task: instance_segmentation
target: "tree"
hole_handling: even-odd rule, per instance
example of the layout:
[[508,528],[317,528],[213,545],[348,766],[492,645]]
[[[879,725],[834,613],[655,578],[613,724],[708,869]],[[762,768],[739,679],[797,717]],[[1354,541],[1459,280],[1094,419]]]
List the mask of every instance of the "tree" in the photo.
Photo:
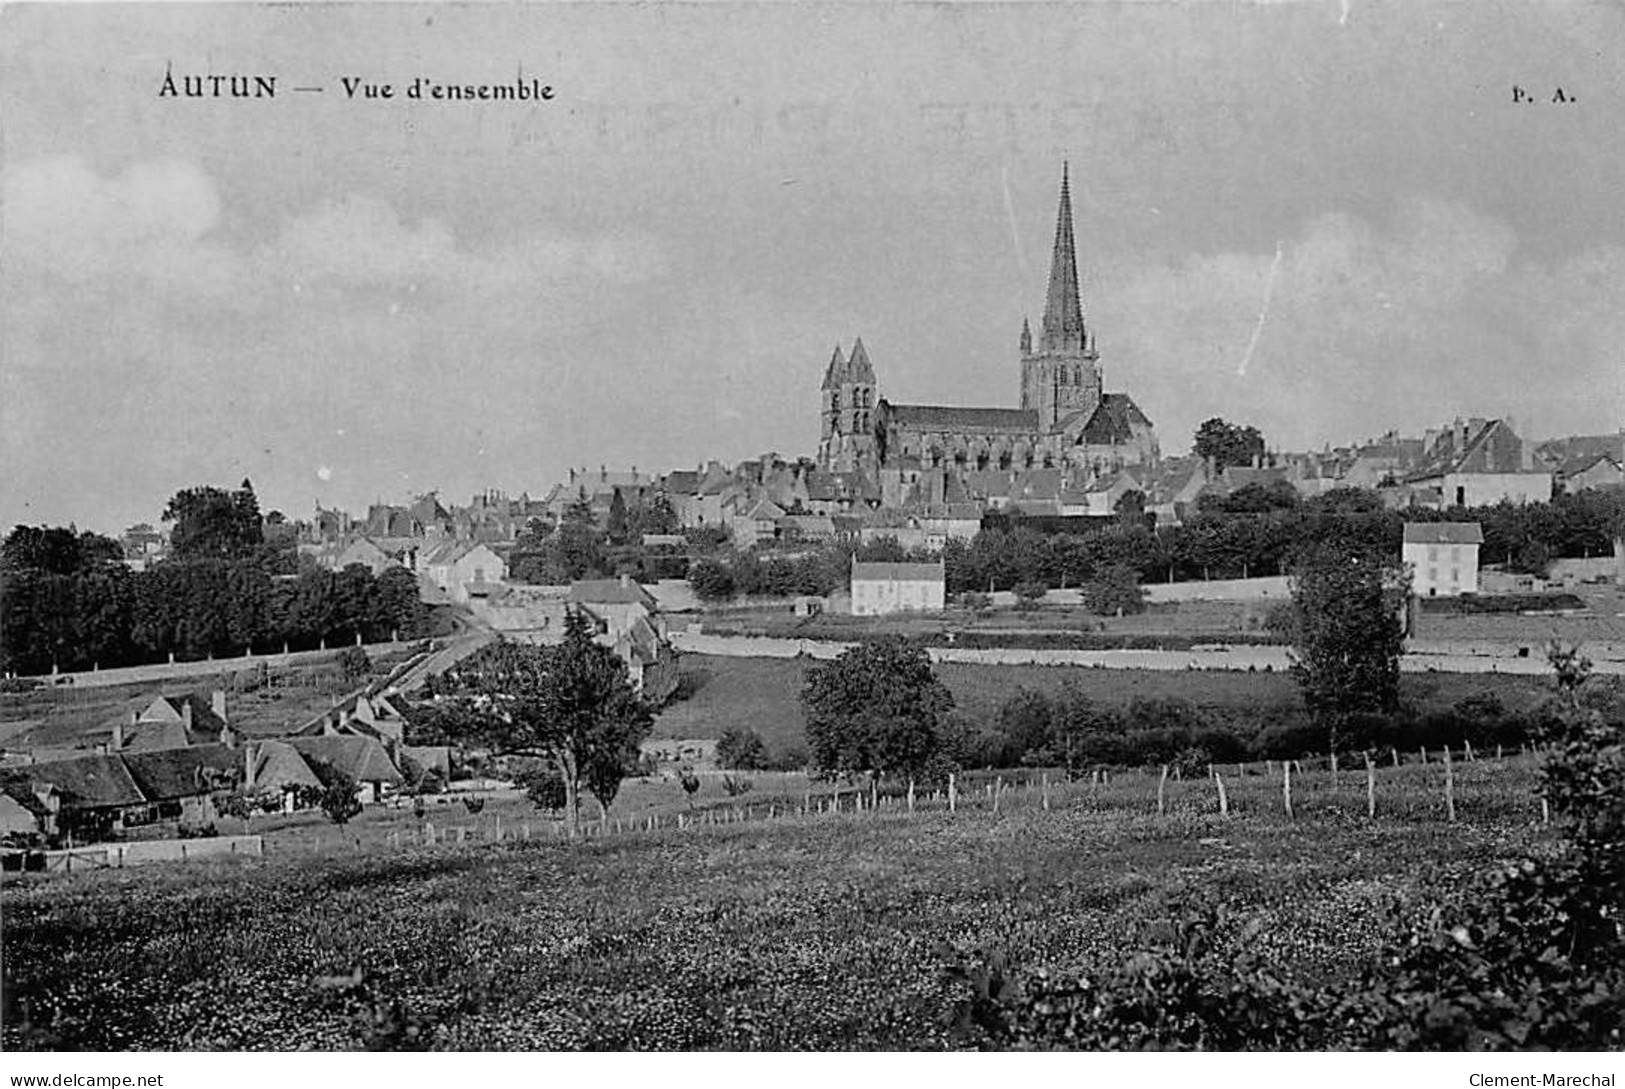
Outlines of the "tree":
[[728,565],[717,560],[707,558],[699,560],[690,566],[689,581],[696,595],[702,600],[710,602],[725,601],[731,599],[735,591],[735,583],[732,571]]
[[1336,746],[1339,717],[1354,713],[1390,713],[1398,707],[1400,657],[1403,647],[1402,610],[1408,594],[1408,581],[1399,569],[1368,549],[1332,541],[1306,553],[1294,570],[1292,585],[1293,670],[1310,713],[1329,727],[1331,743]]
[[629,527],[627,504],[622,490],[618,487],[613,491],[608,518],[607,533],[610,543],[617,545],[627,544]]
[[358,784],[346,773],[330,767],[320,768],[323,783],[318,803],[323,812],[332,823],[341,827],[346,825],[349,820],[362,812],[363,806],[358,796]]
[[727,770],[761,770],[767,767],[767,750],[762,738],[753,730],[737,727],[731,727],[723,733],[716,746],[716,758],[720,767]]
[[564,784],[566,817],[572,836],[579,833],[580,792],[584,784],[601,800],[613,796],[607,783],[625,776],[625,764],[613,758],[635,750],[652,726],[654,712],[632,687],[624,664],[610,649],[595,643],[589,621],[574,609],[566,615],[565,639],[556,646],[537,646],[500,642],[483,648],[445,673],[440,687],[469,713],[441,716],[440,728],[458,730],[464,740],[486,744],[499,755],[531,756],[551,761]]
[[893,635],[852,647],[832,662],[810,669],[800,696],[808,718],[806,730],[814,768],[824,776],[868,772],[874,781],[887,774],[919,775],[940,747],[940,728],[953,706],[952,694],[935,674],[925,648]]
[[1212,459],[1215,470],[1221,470],[1228,466],[1246,466],[1265,454],[1265,440],[1256,427],[1233,425],[1218,416],[1202,422],[1195,434],[1193,451],[1198,458]]
[[337,660],[346,683],[351,685],[371,673],[372,663],[364,648],[360,646],[350,646],[340,653]]
[[1114,513],[1122,524],[1136,526],[1145,524],[1146,493],[1135,489],[1131,489],[1124,492],[1114,505]]
[[1144,611],[1145,590],[1140,585],[1138,573],[1130,566],[1123,564],[1109,564],[1097,570],[1094,577],[1080,588],[1084,606],[1097,615],[1136,614]]
[[263,542],[263,528],[257,501],[250,482],[246,478],[235,493],[211,486],[199,486],[177,492],[169,501],[162,516],[164,521],[173,523],[170,542],[171,557],[177,560],[208,559],[238,559],[256,554]]
[[525,792],[528,799],[539,809],[556,812],[566,809],[567,800],[563,779],[555,768],[544,762],[532,762],[515,776],[514,782]]

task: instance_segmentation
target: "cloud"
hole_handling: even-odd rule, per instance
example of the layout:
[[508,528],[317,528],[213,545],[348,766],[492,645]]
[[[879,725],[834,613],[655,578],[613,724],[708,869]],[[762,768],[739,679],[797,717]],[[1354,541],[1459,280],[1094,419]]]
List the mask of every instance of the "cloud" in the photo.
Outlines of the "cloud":
[[[1625,251],[1602,247],[1551,266],[1523,256],[1516,236],[1503,224],[1455,202],[1416,199],[1379,224],[1341,212],[1310,219],[1282,245],[1265,324],[1258,328],[1259,302],[1270,283],[1275,253],[1221,253],[1125,270],[1102,284],[1094,310],[1108,369],[1108,388],[1127,389],[1157,420],[1167,452],[1183,452],[1199,418],[1216,414],[1257,424],[1287,449],[1343,441],[1397,427],[1412,430],[1458,415],[1513,415],[1523,430],[1613,429],[1625,406],[1619,351],[1625,281]],[[1256,341],[1246,373],[1237,372],[1255,335]]]

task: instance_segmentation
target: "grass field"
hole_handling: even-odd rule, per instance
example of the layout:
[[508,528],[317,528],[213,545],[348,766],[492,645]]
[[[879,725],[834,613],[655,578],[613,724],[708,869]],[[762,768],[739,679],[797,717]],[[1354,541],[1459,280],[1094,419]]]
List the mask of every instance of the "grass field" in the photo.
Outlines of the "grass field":
[[[1094,699],[1105,704],[1126,704],[1137,697],[1183,699],[1203,708],[1247,709],[1264,718],[1302,706],[1296,683],[1286,674],[1091,669],[1078,667],[1000,666],[942,663],[935,668],[954,695],[958,709],[975,720],[990,721],[1007,699],[1024,687],[1052,693],[1069,680],[1079,685]],[[734,727],[756,730],[775,754],[804,744],[804,721],[798,699],[806,665],[803,660],[742,658],[684,655],[681,665],[691,695],[668,706],[656,721],[655,736],[667,738],[715,738]],[[1550,693],[1544,678],[1496,674],[1407,674],[1401,680],[1403,697],[1424,710],[1448,707],[1469,694],[1494,692],[1509,710],[1528,709]]]
[[[4,1047],[71,1049],[438,1047],[453,1048],[938,1048],[956,1043],[950,1024],[963,991],[947,969],[984,951],[1006,956],[1021,970],[1086,971],[1122,959],[1182,901],[1199,897],[1229,909],[1216,940],[1233,942],[1250,919],[1265,923],[1259,942],[1284,974],[1335,981],[1374,954],[1386,934],[1384,908],[1394,897],[1409,903],[1523,852],[1542,838],[1527,762],[1458,764],[1458,824],[1443,822],[1438,764],[1382,770],[1378,819],[1365,819],[1364,775],[1346,777],[1335,793],[1325,772],[1300,775],[1296,820],[1281,814],[1278,780],[1260,775],[1230,781],[1231,819],[1219,818],[1211,781],[1167,783],[1165,816],[1157,816],[1151,776],[1052,787],[1048,811],[1037,788],[1004,795],[997,814],[977,782],[966,783],[958,813],[925,798],[914,816],[893,808],[591,838],[385,849],[378,838],[411,814],[372,812],[361,849],[300,851],[307,827],[276,829],[269,859],[11,879],[4,887]],[[745,801],[796,800],[804,786],[771,777]]]

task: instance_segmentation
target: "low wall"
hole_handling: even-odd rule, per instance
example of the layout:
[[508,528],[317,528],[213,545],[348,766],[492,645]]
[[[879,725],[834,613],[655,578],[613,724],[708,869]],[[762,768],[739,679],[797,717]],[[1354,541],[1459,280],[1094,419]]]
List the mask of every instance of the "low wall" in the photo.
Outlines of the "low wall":
[[1285,575],[1259,578],[1144,584],[1148,601],[1154,603],[1167,603],[1209,601],[1246,601],[1268,599],[1284,600],[1290,598],[1289,579]]
[[136,841],[121,843],[100,844],[72,849],[45,852],[47,872],[71,872],[80,870],[128,867],[160,862],[200,860],[230,856],[261,856],[263,852],[263,839],[257,835],[187,839]]

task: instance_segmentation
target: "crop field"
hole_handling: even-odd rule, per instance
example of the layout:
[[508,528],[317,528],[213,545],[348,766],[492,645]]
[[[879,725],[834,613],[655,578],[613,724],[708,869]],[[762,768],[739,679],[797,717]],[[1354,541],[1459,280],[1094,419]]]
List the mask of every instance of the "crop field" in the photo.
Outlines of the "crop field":
[[[1246,941],[1290,977],[1333,982],[1366,962],[1387,935],[1389,902],[1410,906],[1528,850],[1544,838],[1529,762],[1513,759],[1456,764],[1457,822],[1445,822],[1438,763],[1380,770],[1377,818],[1366,817],[1365,774],[1307,769],[1298,777],[1295,819],[1281,812],[1279,774],[1229,778],[1230,817],[1220,817],[1212,781],[1167,782],[1160,816],[1153,776],[1004,791],[997,812],[980,779],[963,783],[956,813],[923,792],[912,815],[897,797],[875,810],[761,818],[764,801],[805,799],[800,783],[764,781],[750,821],[586,838],[384,847],[315,854],[281,849],[262,859],[14,878],[4,885],[4,1046],[9,1049],[574,1048],[619,1049],[943,1048],[961,1043],[953,1022],[966,990],[951,969],[994,953],[1020,971],[1087,972],[1130,956],[1184,902],[1223,906],[1216,942]],[[410,821],[410,814],[370,816],[374,822]]]
[[[1251,709],[1262,719],[1302,707],[1297,683],[1286,674],[1120,670],[1045,666],[990,666],[940,662],[934,669],[954,694],[958,710],[976,720],[992,720],[1009,698],[1024,687],[1052,693],[1071,680],[1100,703],[1125,705],[1135,698],[1182,699],[1203,708]],[[804,720],[798,698],[806,665],[800,660],[685,655],[680,662],[689,696],[667,706],[655,723],[657,738],[716,738],[729,728],[755,729],[774,754],[803,744]],[[1496,674],[1411,674],[1401,677],[1402,696],[1423,710],[1448,707],[1468,695],[1494,693],[1509,710],[1525,710],[1550,694],[1544,678]]]

